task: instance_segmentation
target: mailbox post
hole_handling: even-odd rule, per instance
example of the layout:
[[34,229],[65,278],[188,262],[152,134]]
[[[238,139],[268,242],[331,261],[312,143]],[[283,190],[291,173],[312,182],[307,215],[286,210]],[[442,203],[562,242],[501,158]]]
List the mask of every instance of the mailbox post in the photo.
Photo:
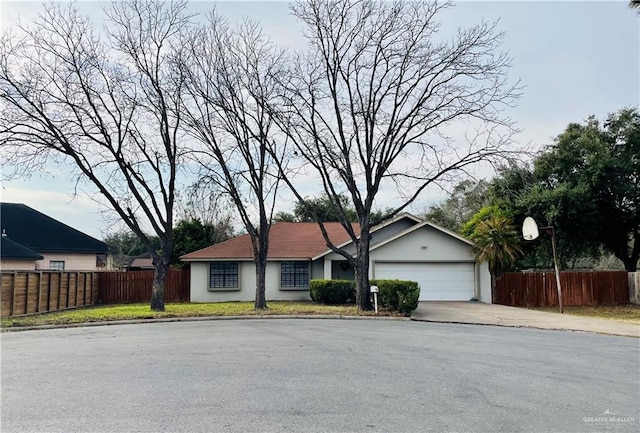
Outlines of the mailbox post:
[[379,290],[378,286],[373,285],[373,286],[370,287],[370,291],[373,295],[374,299],[374,306],[375,312],[377,315],[378,311],[378,302],[377,298]]

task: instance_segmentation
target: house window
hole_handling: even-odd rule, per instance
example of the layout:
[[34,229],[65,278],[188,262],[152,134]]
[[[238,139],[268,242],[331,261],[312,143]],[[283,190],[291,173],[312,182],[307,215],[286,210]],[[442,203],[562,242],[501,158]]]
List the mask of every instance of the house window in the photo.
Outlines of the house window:
[[210,264],[210,281],[209,288],[238,288],[238,262],[214,262]]
[[105,267],[107,264],[107,254],[97,254],[96,257],[96,267]]
[[49,267],[51,270],[58,271],[63,271],[65,268],[65,261],[50,261]]
[[308,287],[309,283],[309,264],[305,261],[290,261],[281,263],[281,287]]

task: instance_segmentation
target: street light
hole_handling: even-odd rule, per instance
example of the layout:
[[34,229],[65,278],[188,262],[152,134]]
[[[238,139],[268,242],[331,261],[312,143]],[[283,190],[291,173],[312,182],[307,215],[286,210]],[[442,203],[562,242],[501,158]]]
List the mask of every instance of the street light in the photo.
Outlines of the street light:
[[[555,272],[558,296],[560,313],[563,314],[562,294],[558,264],[555,231],[553,226],[539,227],[539,229],[548,232],[551,237]],[[522,232],[525,240],[533,240],[539,236],[538,225],[532,217],[526,217],[523,223]]]

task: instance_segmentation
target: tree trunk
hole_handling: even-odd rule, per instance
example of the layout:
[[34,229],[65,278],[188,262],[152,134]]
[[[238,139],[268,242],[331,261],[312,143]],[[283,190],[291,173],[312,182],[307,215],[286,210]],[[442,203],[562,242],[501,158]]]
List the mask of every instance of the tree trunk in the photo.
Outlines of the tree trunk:
[[638,257],[632,257],[628,258],[622,259],[624,266],[624,267],[627,272],[636,272],[637,270]]
[[257,253],[255,262],[256,270],[256,291],[255,302],[254,306],[256,310],[260,310],[267,309],[266,296],[266,259],[267,253],[262,246]]
[[355,268],[356,286],[356,302],[357,306],[360,311],[371,311],[373,308],[370,297],[369,270],[369,247],[370,245],[369,230],[363,230],[358,243],[357,258],[357,267]]
[[164,298],[164,290],[166,277],[169,269],[169,256],[163,253],[162,255],[154,259],[154,275],[151,300],[151,310],[156,311],[165,311]]
[[629,255],[625,254],[625,257],[619,257],[623,262],[626,272],[637,272],[637,267],[638,261],[640,258],[640,237],[638,233],[634,233],[633,239],[633,246]]

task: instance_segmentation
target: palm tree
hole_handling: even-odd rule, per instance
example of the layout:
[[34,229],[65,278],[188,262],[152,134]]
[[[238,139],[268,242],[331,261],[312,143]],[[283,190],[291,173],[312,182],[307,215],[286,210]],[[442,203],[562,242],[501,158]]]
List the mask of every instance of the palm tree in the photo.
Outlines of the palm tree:
[[638,11],[636,12],[640,14],[640,0],[630,0],[629,3],[629,7],[638,10]]
[[496,298],[496,280],[500,278],[505,270],[508,269],[514,265],[518,257],[522,255],[522,250],[520,246],[520,238],[518,233],[509,219],[503,216],[492,216],[484,220],[479,222],[470,236],[470,239],[475,243],[474,248],[477,258],[480,262],[488,262],[491,277],[492,299]]

